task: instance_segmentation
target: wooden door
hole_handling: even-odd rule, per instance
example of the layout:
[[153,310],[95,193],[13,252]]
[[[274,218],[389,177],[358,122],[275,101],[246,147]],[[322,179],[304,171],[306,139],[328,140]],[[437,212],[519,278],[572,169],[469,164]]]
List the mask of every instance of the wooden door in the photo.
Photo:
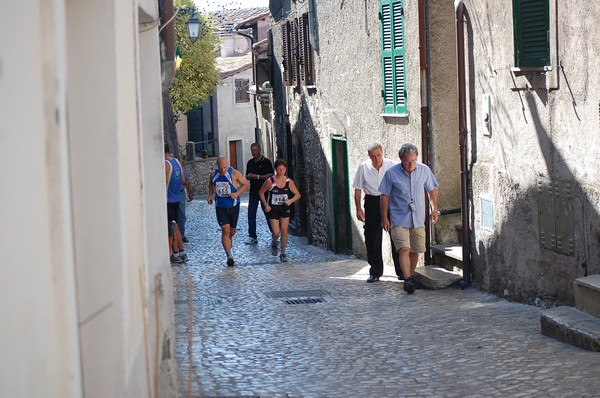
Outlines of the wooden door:
[[238,166],[237,149],[237,142],[239,141],[229,141],[229,158],[230,166],[237,170],[239,170]]

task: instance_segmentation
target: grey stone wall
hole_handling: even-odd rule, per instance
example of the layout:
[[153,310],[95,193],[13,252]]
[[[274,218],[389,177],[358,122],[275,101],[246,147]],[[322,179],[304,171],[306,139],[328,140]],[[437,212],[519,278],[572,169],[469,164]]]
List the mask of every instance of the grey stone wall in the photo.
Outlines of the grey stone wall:
[[195,196],[208,196],[208,186],[210,173],[216,169],[216,157],[205,159],[196,159],[192,161],[187,161],[184,166],[186,170],[186,174],[190,180]]

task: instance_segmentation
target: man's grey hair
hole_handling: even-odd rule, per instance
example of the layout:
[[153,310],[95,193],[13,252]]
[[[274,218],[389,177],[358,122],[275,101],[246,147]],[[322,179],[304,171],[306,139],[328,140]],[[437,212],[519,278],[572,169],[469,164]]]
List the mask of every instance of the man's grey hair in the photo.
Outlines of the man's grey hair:
[[418,156],[418,149],[415,145],[408,143],[404,143],[401,147],[399,151],[399,158],[401,158],[406,154],[410,154],[414,153]]
[[376,149],[381,149],[383,151],[381,144],[377,142],[372,142],[367,148],[368,153]]

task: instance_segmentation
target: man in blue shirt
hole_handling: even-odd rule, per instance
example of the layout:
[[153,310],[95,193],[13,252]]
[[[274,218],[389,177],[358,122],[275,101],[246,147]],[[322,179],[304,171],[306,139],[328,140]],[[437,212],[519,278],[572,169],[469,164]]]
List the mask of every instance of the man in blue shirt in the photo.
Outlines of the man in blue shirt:
[[[438,184],[430,168],[422,163],[417,163],[418,149],[413,144],[403,144],[399,152],[400,163],[387,171],[379,187],[379,191],[382,195],[380,203],[383,228],[391,233],[395,246],[399,251],[400,265],[405,276],[404,289],[409,295],[415,291],[413,276],[419,258],[419,253],[424,253],[426,249],[425,234],[425,191],[427,191],[433,208],[431,215],[434,225],[438,220],[439,214],[437,200],[437,190]],[[388,219],[388,209],[390,215]]]

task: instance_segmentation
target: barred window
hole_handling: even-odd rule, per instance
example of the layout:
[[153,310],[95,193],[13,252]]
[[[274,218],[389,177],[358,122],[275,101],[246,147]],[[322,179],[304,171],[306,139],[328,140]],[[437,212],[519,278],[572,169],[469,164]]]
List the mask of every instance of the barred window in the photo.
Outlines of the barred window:
[[249,88],[249,79],[235,79],[235,103],[246,103],[250,102],[250,96],[248,92]]

